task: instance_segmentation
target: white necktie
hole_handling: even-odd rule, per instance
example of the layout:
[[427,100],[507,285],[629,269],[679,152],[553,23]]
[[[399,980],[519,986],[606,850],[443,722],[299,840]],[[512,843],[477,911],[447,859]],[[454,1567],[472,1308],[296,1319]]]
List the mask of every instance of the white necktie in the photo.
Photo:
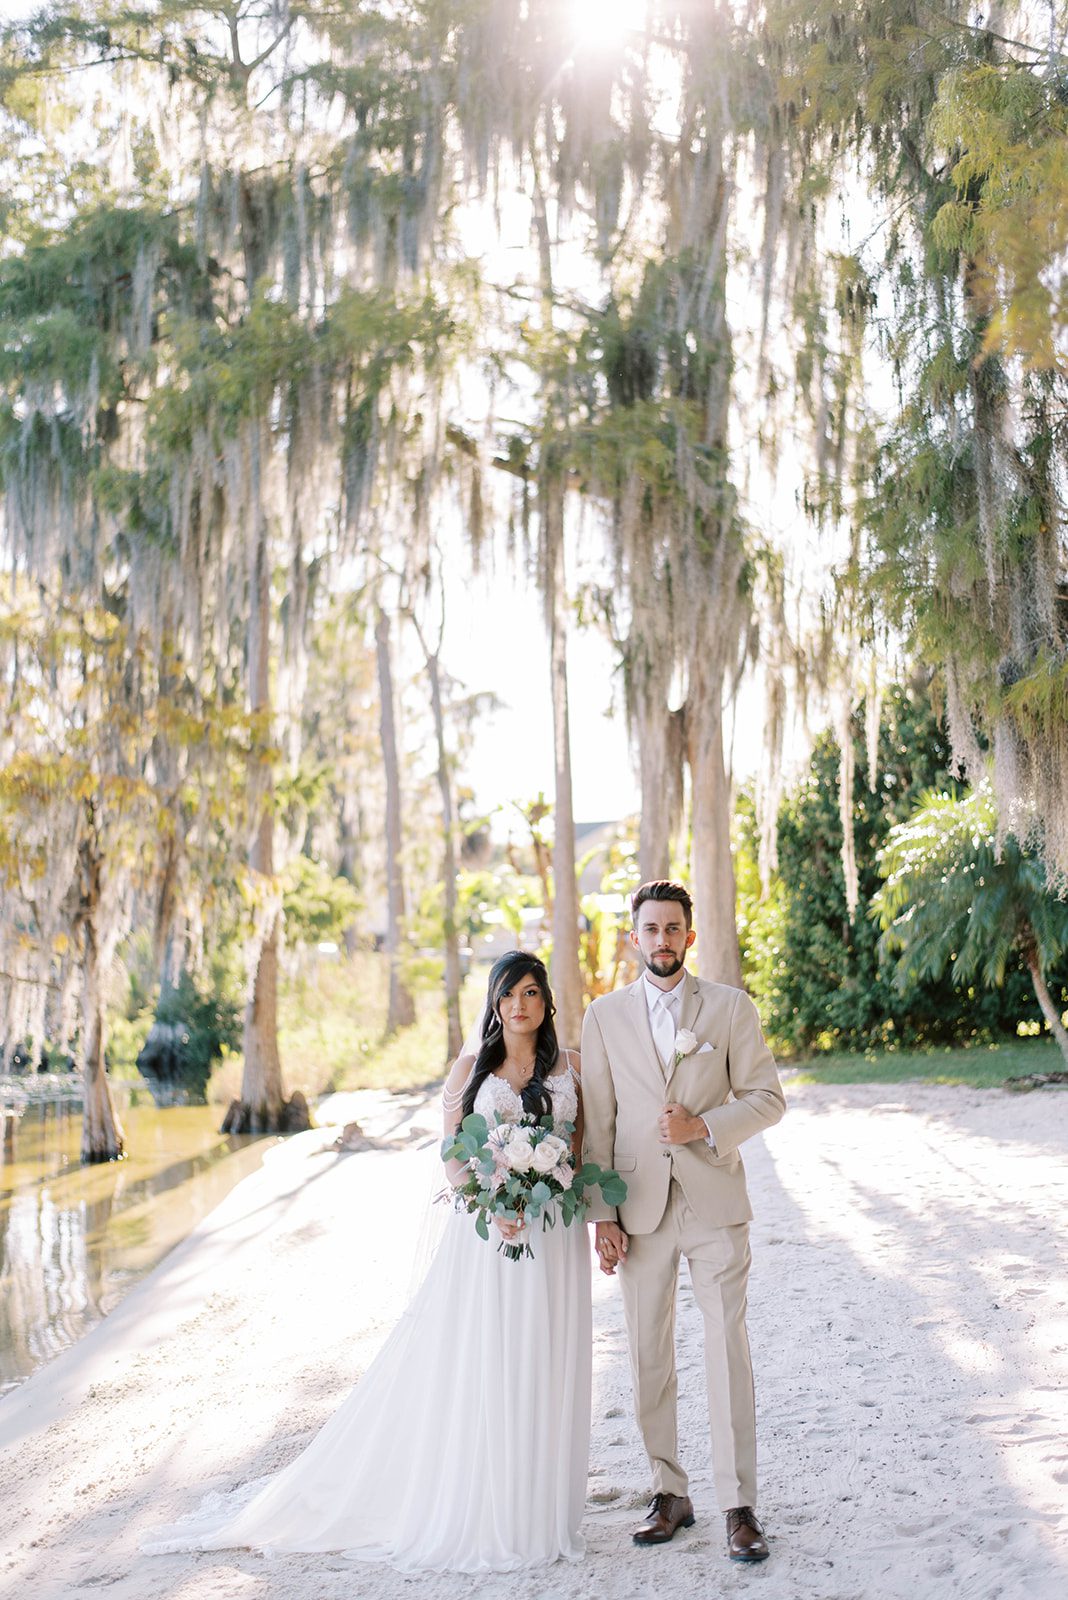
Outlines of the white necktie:
[[650,1015],[651,1024],[654,1040],[663,1066],[667,1069],[673,1064],[675,1051],[677,991],[673,990],[662,994],[654,1006]]

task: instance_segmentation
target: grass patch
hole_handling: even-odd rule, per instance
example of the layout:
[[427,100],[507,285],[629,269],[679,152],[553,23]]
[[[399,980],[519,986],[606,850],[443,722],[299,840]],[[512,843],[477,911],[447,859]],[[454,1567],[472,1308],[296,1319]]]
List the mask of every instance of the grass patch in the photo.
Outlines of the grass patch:
[[985,1045],[831,1054],[798,1064],[793,1083],[833,1084],[926,1082],[936,1084],[999,1087],[1010,1077],[1057,1070],[1065,1064],[1054,1040],[1033,1039]]
[[[444,1008],[441,988],[435,986],[416,993],[416,1023],[387,1040],[382,1037],[387,1016],[388,972],[385,956],[361,952],[351,959],[311,960],[281,980],[279,998],[279,1046],[286,1092],[301,1090],[310,1100],[333,1091],[369,1088],[398,1092],[441,1080],[446,1070]],[[240,1093],[242,1056],[236,1053],[227,1055],[212,1074],[207,1094],[213,1103],[226,1104]],[[461,1001],[461,1014],[467,1027],[485,998],[485,973],[479,968],[468,979]]]

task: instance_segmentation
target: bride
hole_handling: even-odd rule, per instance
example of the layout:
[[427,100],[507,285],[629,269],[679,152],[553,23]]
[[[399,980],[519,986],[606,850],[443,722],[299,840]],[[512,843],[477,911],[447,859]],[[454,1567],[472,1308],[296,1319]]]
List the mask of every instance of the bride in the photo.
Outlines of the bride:
[[[590,1420],[591,1332],[590,1258],[585,1226],[555,1226],[532,1237],[533,1255],[514,1262],[477,1236],[471,1216],[453,1213],[426,1277],[376,1359],[311,1444],[278,1475],[155,1533],[141,1547],[150,1553],[244,1547],[270,1552],[340,1552],[354,1559],[385,1562],[401,1570],[505,1571],[584,1553],[579,1529],[585,1503]],[[454,1062],[443,1095],[444,1133],[450,1135],[469,1112],[515,1121],[524,1113],[552,1117],[556,1133],[573,1124],[576,1157],[582,1140],[577,1055],[558,1049],[547,970],[536,956],[511,951],[496,962],[490,974],[479,1048]],[[516,1225],[497,1221],[503,1239],[512,1238]]]

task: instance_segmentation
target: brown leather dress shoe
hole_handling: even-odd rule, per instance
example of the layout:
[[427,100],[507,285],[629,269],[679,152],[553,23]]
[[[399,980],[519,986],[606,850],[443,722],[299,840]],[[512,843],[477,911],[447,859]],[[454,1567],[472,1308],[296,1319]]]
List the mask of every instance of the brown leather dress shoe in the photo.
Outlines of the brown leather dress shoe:
[[728,1543],[728,1553],[731,1560],[742,1562],[759,1562],[767,1559],[770,1553],[760,1524],[752,1507],[739,1507],[726,1512],[726,1527]]
[[693,1505],[689,1497],[672,1495],[665,1493],[655,1493],[646,1520],[633,1532],[633,1541],[639,1545],[652,1545],[670,1541],[679,1527],[691,1527],[694,1523]]

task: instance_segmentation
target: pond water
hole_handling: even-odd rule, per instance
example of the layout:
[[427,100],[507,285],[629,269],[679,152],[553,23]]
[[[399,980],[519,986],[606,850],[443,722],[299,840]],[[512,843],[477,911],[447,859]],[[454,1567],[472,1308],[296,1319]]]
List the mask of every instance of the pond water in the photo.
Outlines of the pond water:
[[8,1141],[0,1140],[0,1395],[15,1386],[94,1325],[247,1174],[256,1169],[273,1138],[223,1136],[218,1131],[221,1112],[216,1106],[155,1107],[145,1092],[120,1109],[129,1153],[124,1161],[83,1167],[79,1161],[81,1106],[70,1099],[26,1104]]

